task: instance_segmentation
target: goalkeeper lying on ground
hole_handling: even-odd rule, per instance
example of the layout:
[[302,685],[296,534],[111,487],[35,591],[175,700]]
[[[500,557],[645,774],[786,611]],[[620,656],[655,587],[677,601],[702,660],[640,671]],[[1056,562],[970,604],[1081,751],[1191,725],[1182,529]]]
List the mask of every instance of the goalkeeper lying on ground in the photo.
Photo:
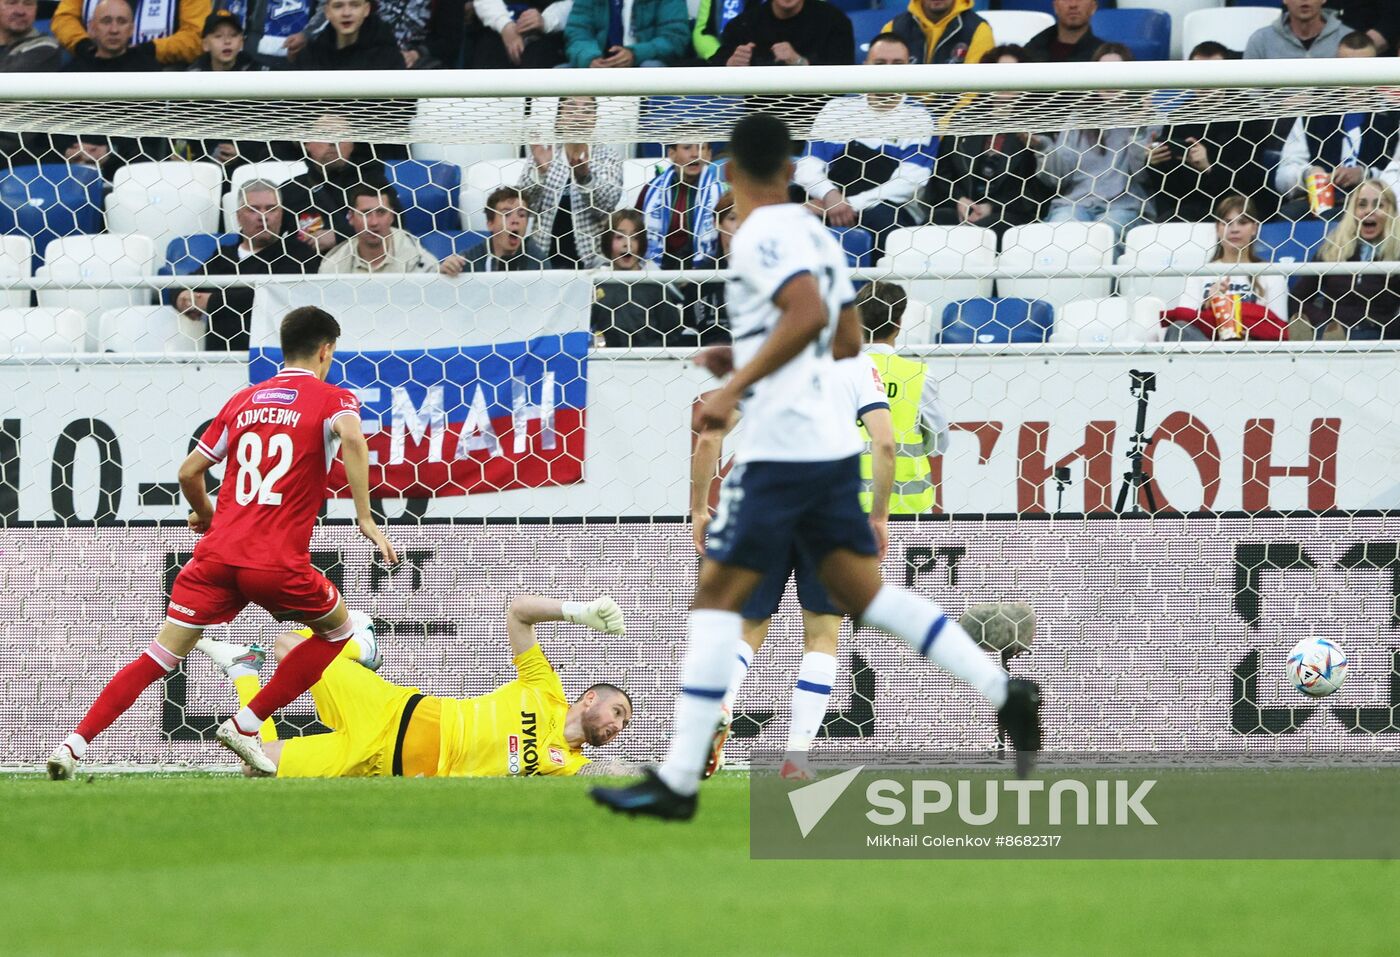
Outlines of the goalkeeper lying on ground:
[[[357,631],[311,690],[319,718],[332,731],[279,741],[270,721],[263,727],[264,750],[276,765],[278,777],[574,775],[590,764],[581,747],[608,744],[632,719],[632,703],[624,690],[609,684],[594,684],[571,705],[559,678],[535,640],[535,623],[568,620],[615,636],[626,633],[622,613],[614,600],[605,596],[583,604],[523,594],[510,602],[507,625],[517,679],[484,696],[460,699],[425,696],[413,688],[394,685],[374,673],[381,661],[369,617],[353,612]],[[205,638],[197,645],[233,680],[241,700],[256,692],[262,649]],[[280,660],[307,636],[303,630],[283,632],[275,641],[274,654]]]

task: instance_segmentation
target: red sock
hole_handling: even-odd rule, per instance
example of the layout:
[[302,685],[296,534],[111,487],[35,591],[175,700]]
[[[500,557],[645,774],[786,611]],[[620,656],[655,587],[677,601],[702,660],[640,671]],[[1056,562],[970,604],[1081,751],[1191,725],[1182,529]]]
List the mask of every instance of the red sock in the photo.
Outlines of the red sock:
[[129,709],[147,687],[166,676],[178,664],[180,659],[154,642],[148,650],[118,672],[106,685],[75,730],[76,734],[90,742]]
[[272,678],[247,705],[248,709],[259,718],[264,720],[281,708],[293,701],[313,685],[343,648],[343,642],[334,642],[314,635],[293,648],[279,664]]

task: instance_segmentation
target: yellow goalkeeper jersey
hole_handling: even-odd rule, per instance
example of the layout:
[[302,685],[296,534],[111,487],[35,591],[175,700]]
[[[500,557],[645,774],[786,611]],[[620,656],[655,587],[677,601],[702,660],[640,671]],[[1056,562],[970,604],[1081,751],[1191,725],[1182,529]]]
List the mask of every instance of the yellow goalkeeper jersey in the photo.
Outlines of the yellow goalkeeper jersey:
[[571,748],[564,738],[564,721],[570,705],[559,677],[537,644],[513,660],[518,678],[485,696],[463,699],[439,699],[441,708],[439,776],[485,777],[539,775],[573,775],[589,762],[579,749]]

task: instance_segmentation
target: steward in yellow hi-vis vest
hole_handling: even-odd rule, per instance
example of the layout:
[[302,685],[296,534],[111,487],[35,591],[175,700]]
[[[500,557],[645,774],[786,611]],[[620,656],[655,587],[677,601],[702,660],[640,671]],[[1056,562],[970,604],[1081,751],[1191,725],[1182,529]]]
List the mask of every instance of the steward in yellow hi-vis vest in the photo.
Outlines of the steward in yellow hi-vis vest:
[[[421,694],[418,689],[392,684],[375,673],[382,661],[369,617],[356,612],[357,630],[311,690],[319,719],[330,732],[263,742],[263,749],[277,767],[276,777],[443,776],[488,777],[580,774],[591,763],[582,746],[600,747],[612,741],[632,719],[631,700],[620,687],[604,683],[593,684],[571,703],[559,677],[536,642],[535,623],[567,620],[614,636],[626,634],[622,611],[613,599],[603,596],[586,603],[523,595],[513,600],[506,618],[516,678],[491,693],[475,698],[444,698]],[[261,662],[262,650],[210,640],[206,652],[232,678],[231,668],[249,670],[252,657]],[[280,634],[275,651],[281,659],[310,633],[304,628]],[[240,698],[257,691],[235,682]]]
[[[894,342],[899,333],[907,300],[901,287],[888,281],[867,284],[858,294],[856,302],[868,343],[865,351],[880,372],[885,384],[892,420],[896,454],[889,514],[925,514],[932,511],[937,501],[929,456],[941,454],[946,446],[947,419],[940,402],[936,385],[924,363],[894,354]],[[872,460],[868,451],[862,456],[862,476],[868,482],[872,475]],[[869,510],[870,493],[862,492],[862,504]]]

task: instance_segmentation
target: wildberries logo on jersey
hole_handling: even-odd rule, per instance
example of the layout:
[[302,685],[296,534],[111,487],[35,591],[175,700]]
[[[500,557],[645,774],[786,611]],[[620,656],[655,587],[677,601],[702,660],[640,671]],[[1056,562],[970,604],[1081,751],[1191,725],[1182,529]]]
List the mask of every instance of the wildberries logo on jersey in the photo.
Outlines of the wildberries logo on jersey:
[[[574,484],[583,480],[588,348],[587,307],[571,310],[574,288],[550,289],[539,310],[505,311],[488,298],[478,302],[476,285],[416,284],[408,278],[381,292],[388,300],[353,298],[326,306],[343,327],[328,381],[349,389],[360,402],[362,422],[370,447],[371,493],[381,497],[422,499]],[[258,383],[277,373],[281,362],[275,305],[255,314],[249,381]],[[338,462],[330,473],[329,484],[336,497],[350,496]],[[434,308],[449,318],[422,320]]]
[[[1036,771],[1023,780],[1014,776],[1011,766],[995,752],[976,755],[821,754],[802,763],[805,774],[793,774],[794,757],[755,753],[751,781],[751,855],[761,859],[959,858],[1148,859],[1391,858],[1400,848],[1400,828],[1386,809],[1400,779],[1400,758],[1388,753],[1350,754],[1325,761],[1263,761],[1237,753],[1043,754]],[[1342,815],[1360,830],[1321,841],[1289,842],[1299,799]]]
[[255,393],[250,401],[254,404],[264,404],[271,403],[289,405],[295,403],[299,393],[297,389],[275,388],[261,389]]

